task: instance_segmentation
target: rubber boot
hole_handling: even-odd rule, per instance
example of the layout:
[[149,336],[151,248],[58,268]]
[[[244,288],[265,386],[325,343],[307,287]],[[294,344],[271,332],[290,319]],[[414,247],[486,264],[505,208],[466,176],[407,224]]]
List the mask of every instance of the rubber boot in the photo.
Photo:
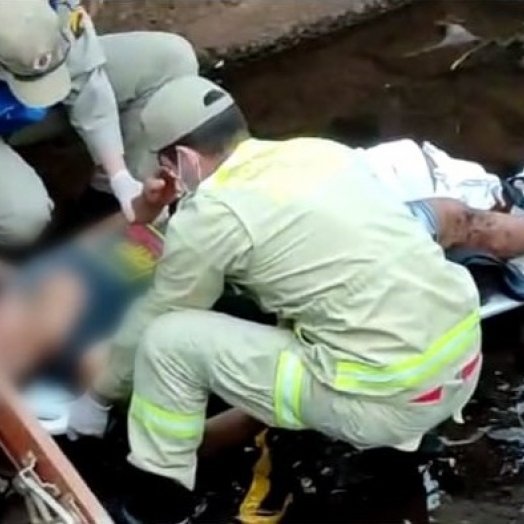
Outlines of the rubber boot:
[[129,475],[126,482],[125,493],[110,511],[111,516],[116,524],[190,524],[195,505],[193,493],[174,480],[143,471],[129,465]]

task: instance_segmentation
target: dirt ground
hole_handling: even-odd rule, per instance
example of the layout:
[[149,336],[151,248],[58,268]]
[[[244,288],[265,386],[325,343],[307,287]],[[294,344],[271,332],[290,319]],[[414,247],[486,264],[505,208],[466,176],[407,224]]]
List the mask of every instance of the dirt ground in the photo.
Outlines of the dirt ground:
[[284,40],[290,45],[301,39],[329,32],[334,25],[347,26],[409,2],[409,0],[293,0],[278,1],[258,0],[129,0],[124,3],[109,0],[98,22],[100,28],[107,31],[134,30],[146,29],[175,31],[185,36],[194,43],[200,52],[207,52],[212,55],[230,58],[235,54],[260,53],[263,48],[274,48]]
[[[524,122],[524,78],[522,68],[522,39],[519,35],[524,19],[524,3],[513,0],[324,0],[287,0],[278,2],[266,0],[129,0],[122,2],[108,0],[98,22],[102,31],[148,29],[177,31],[189,38],[200,52],[214,61],[224,57],[225,67],[222,76],[244,106],[253,125],[259,133],[271,136],[337,130],[356,142],[408,134],[433,140],[453,151],[486,162],[498,171],[512,170],[521,163]],[[442,39],[443,23],[458,23],[480,40],[442,48],[430,49]],[[475,46],[479,47],[455,72],[451,66]]]

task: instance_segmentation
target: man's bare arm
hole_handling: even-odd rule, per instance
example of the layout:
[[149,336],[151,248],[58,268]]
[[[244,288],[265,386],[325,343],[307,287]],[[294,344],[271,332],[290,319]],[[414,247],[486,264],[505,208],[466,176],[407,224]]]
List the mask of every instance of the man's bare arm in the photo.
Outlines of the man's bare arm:
[[466,248],[486,252],[503,259],[511,259],[524,255],[524,216],[514,215],[499,212],[478,210],[471,208],[459,200],[448,198],[432,198],[425,201],[430,204],[439,224],[438,242],[444,249],[455,248]]

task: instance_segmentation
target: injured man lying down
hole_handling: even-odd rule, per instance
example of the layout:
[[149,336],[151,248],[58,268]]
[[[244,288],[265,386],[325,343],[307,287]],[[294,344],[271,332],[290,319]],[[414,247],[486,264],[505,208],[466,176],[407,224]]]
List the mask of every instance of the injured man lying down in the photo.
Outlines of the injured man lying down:
[[[1,367],[26,386],[26,398],[36,415],[53,435],[60,434],[67,427],[67,407],[76,390],[83,390],[105,361],[103,342],[112,334],[128,306],[149,284],[162,251],[163,237],[161,228],[138,225],[128,227],[122,217],[113,217],[102,226],[25,264],[3,279],[0,296],[0,338],[2,342]],[[470,184],[479,205],[479,194],[483,195],[482,209],[475,209],[467,203],[468,196],[452,194],[450,199],[443,190],[437,196],[418,198],[406,203],[407,210],[444,249],[459,248],[483,252],[505,260],[524,254],[524,216],[492,210],[503,207],[512,207],[510,202],[503,206],[503,195],[496,189],[498,179],[488,179],[494,185],[487,191]],[[411,189],[418,183],[411,180],[398,184],[392,191],[408,191],[408,184]],[[386,167],[390,169],[395,156],[382,153],[380,158],[391,161]],[[408,173],[415,163],[409,157],[404,172]],[[398,173],[402,167],[397,165],[391,172]],[[383,187],[388,190],[391,179]],[[422,193],[415,193],[411,196],[420,197]],[[372,171],[380,172],[379,165]],[[418,155],[423,150],[417,146]]]
[[[4,276],[0,298],[0,336],[2,340],[2,369],[24,384],[30,384],[26,395],[40,419],[49,423],[51,432],[59,432],[65,425],[64,414],[56,406],[66,406],[69,394],[89,382],[92,369],[101,365],[103,356],[96,346],[110,336],[129,304],[147,287],[163,247],[163,236],[160,228],[139,225],[127,226],[123,217],[115,216],[92,231],[42,255]],[[49,384],[60,384],[62,389],[50,388]]]

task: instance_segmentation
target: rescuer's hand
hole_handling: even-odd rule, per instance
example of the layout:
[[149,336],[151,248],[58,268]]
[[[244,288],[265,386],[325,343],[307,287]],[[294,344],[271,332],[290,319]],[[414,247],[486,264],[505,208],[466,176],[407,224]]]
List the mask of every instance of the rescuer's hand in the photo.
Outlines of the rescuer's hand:
[[132,223],[136,222],[136,215],[134,205],[134,200],[142,194],[144,190],[144,184],[133,178],[133,177],[125,168],[109,178],[110,185],[113,193],[119,202],[122,211],[127,220]]
[[167,167],[160,167],[154,176],[145,181],[143,188],[142,193],[133,200],[132,205],[134,212],[135,222],[144,224],[145,223],[157,222],[168,217],[168,207],[180,196],[179,191],[179,186],[175,176]]

